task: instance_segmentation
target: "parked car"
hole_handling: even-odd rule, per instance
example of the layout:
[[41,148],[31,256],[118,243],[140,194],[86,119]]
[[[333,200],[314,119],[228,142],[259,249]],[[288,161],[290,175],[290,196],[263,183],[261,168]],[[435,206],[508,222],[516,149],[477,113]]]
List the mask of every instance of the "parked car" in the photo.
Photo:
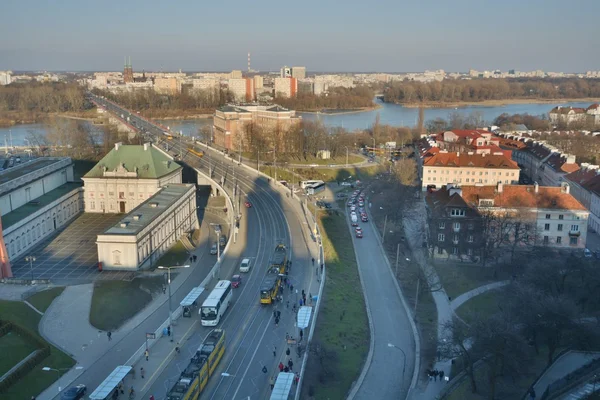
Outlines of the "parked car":
[[239,271],[242,272],[249,272],[250,270],[250,259],[246,258],[244,259],[243,259],[240,265]]
[[590,250],[586,248],[584,250],[584,257],[587,258],[592,258],[592,254]]
[[212,255],[216,255],[218,254],[218,250],[217,243],[215,243],[211,246],[210,253]]
[[340,185],[343,186],[351,186],[351,183],[349,182],[344,181],[343,183],[342,181]]
[[233,275],[231,279],[231,284],[233,288],[238,288],[241,284],[242,281],[241,276],[236,274],[237,275]]
[[77,400],[82,399],[85,394],[87,390],[86,386],[82,384],[79,384],[63,391],[60,398],[62,400]]
[[249,201],[245,201],[244,205],[245,205],[246,208],[251,208],[252,206],[252,205]]

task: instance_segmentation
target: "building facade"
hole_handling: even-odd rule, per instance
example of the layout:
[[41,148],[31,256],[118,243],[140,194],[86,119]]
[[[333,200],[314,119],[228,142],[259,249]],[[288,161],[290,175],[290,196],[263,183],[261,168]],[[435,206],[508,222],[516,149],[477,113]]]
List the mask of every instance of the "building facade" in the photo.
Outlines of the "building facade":
[[291,77],[287,78],[275,78],[274,83],[274,91],[275,97],[282,97],[286,98],[295,97],[297,93],[298,89],[298,82],[296,78]]
[[0,85],[7,85],[11,83],[11,76],[12,72],[10,71],[0,71]]
[[176,77],[158,77],[154,79],[154,90],[160,93],[165,94],[169,94],[173,95],[181,92],[182,85],[182,81]]
[[590,211],[589,222],[589,226],[593,232],[600,232],[600,171],[598,165],[591,165],[583,162],[580,169],[565,176],[564,181],[570,185],[572,195],[585,207]]
[[74,182],[73,169],[73,164],[70,158],[60,158],[46,157],[32,160],[0,172],[0,209],[2,216],[3,239],[6,247],[8,258],[13,259],[24,255],[34,246],[66,224],[83,210],[82,189],[80,184]]
[[93,213],[128,213],[156,193],[163,186],[173,183],[181,183],[182,175],[182,167],[174,161],[172,157],[157,147],[147,143],[142,146],[130,145],[124,145],[117,143],[114,148],[102,159],[82,178],[85,186],[85,211]]
[[236,102],[252,102],[255,98],[254,79],[250,78],[233,78],[228,80],[228,84],[229,90],[232,94]]
[[97,237],[98,259],[104,270],[130,270],[134,271],[152,266],[165,252],[183,236],[199,228],[196,209],[196,192],[194,184],[168,184],[160,188],[158,192],[136,207],[116,224]]
[[297,67],[292,67],[291,73],[291,77],[295,78],[299,80],[307,78],[306,77],[306,67],[302,67],[296,66]]

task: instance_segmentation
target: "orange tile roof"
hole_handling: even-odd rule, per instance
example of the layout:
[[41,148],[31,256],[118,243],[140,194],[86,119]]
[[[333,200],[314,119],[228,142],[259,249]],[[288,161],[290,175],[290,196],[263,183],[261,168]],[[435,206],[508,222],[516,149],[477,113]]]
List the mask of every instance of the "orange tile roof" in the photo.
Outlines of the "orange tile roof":
[[431,167],[467,167],[488,168],[511,169],[519,169],[518,164],[505,155],[494,155],[474,154],[458,153],[454,152],[448,153],[442,153],[440,152],[425,159],[423,165]]
[[574,163],[565,163],[561,166],[561,170],[567,173],[571,173],[576,171],[580,168],[578,164]]
[[537,208],[554,209],[577,210],[585,210],[587,209],[570,194],[563,192],[561,187],[546,187],[540,186],[537,194],[533,185],[503,185],[503,189],[501,193],[497,193],[497,187],[491,186],[462,186],[462,196],[469,205],[473,207],[479,204],[479,199],[494,199],[494,207],[523,208]]

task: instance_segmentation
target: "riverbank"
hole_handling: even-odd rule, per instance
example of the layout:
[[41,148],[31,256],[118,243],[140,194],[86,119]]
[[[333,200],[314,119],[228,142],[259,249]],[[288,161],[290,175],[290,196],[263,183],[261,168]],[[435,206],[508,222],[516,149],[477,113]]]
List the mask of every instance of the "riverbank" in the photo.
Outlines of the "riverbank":
[[45,123],[50,118],[59,117],[83,120],[92,120],[96,119],[98,115],[95,109],[76,112],[52,113],[28,113],[27,117],[20,113],[8,112],[0,114],[0,128],[9,128],[16,125],[37,124]]
[[500,107],[515,104],[549,104],[556,103],[589,102],[591,104],[600,102],[600,99],[596,98],[574,98],[552,99],[528,98],[522,98],[520,99],[485,100],[478,102],[426,102],[422,103],[418,102],[404,103],[397,102],[391,104],[396,104],[406,108],[417,108],[421,107],[428,108],[456,108],[477,106],[486,107]]
[[381,104],[375,104],[371,107],[365,107],[357,109],[345,110],[326,109],[326,110],[315,111],[295,110],[296,112],[306,114],[324,115],[331,116],[339,115],[354,114],[365,112],[373,111],[383,107]]

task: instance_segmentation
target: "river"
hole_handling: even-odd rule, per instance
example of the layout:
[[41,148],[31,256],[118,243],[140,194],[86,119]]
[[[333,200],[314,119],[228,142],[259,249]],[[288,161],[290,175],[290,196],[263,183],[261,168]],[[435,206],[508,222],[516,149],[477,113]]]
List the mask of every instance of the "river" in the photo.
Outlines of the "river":
[[[384,103],[377,99],[377,103],[382,107],[370,111],[342,114],[331,114],[297,113],[307,120],[321,120],[326,125],[332,127],[342,127],[349,130],[366,129],[372,125],[379,113],[381,124],[387,124],[395,126],[413,126],[417,124],[418,108],[407,108],[397,104]],[[425,108],[425,121],[441,118],[447,119],[450,113],[457,112],[467,116],[473,112],[481,113],[485,121],[490,122],[503,113],[512,114],[522,114],[539,115],[546,114],[553,108],[558,105],[587,108],[591,103],[575,102],[571,103],[538,103],[510,104],[502,106],[467,106],[455,108]],[[0,148],[7,143],[10,147],[12,138],[12,145],[19,146],[27,144],[27,137],[30,132],[45,133],[47,128],[42,124],[26,124],[22,125],[16,125],[9,128],[0,128]],[[181,132],[187,136],[197,136],[200,127],[213,124],[211,117],[201,119],[179,120],[157,120],[162,124],[169,127],[175,132]]]

